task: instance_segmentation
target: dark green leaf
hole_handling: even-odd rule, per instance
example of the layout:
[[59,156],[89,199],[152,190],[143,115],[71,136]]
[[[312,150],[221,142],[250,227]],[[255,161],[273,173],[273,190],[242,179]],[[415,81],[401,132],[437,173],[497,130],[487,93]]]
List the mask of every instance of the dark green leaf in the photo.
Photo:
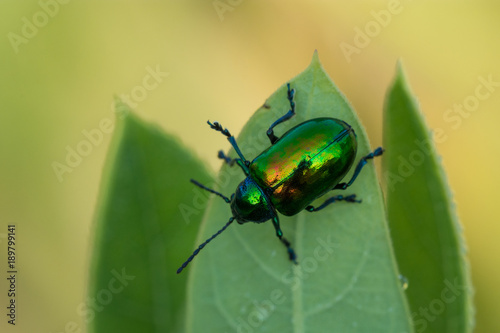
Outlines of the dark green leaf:
[[466,258],[466,251],[461,229],[447,182],[428,129],[407,85],[402,69],[398,66],[396,77],[387,97],[384,119],[384,146],[386,150],[383,167],[387,188],[387,207],[390,227],[399,268],[401,272],[409,281],[409,287],[406,291],[412,313],[416,332],[456,333],[471,332],[473,326],[470,275]]
[[[317,213],[302,212],[292,217],[279,216],[284,235],[290,240],[298,255],[299,266],[293,265],[288,259],[285,247],[280,243],[270,222],[260,224],[248,223],[243,225],[233,224],[201,252],[182,274],[189,274],[187,309],[187,332],[371,332],[411,332],[409,313],[400,283],[387,229],[383,198],[371,161],[358,179],[344,194],[355,193],[364,201],[360,204],[340,202]],[[332,117],[344,120],[354,127],[359,141],[357,160],[372,150],[359,120],[346,100],[326,74],[315,53],[311,65],[302,73],[290,81],[296,92],[297,115],[290,121],[278,126],[275,132],[279,136],[292,127],[308,119],[319,117]],[[237,139],[245,157],[250,160],[270,145],[265,132],[270,124],[287,112],[286,85],[282,85],[265,103],[247,123]],[[198,240],[202,242],[223,226],[231,215],[230,206],[216,196],[209,206]],[[219,173],[220,183],[219,190],[228,197],[245,177],[239,168],[224,166]],[[219,135],[223,141],[223,136],[207,128],[207,135]],[[321,198],[313,204],[320,203],[327,198]]]
[[196,193],[188,178],[194,177],[207,182],[210,178],[203,165],[175,140],[154,127],[139,120],[127,107],[120,103],[118,110],[121,115],[117,119],[117,126],[106,165],[97,212],[87,307],[81,310],[87,314],[89,332],[182,332],[184,323],[185,280],[175,274],[180,261],[179,254],[190,252],[204,209],[206,198]]

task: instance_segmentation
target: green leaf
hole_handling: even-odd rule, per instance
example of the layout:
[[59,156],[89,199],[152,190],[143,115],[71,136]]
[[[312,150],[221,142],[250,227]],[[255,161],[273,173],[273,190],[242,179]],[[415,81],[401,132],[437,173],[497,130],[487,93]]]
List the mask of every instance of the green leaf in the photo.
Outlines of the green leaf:
[[155,127],[145,123],[132,114],[127,106],[119,102],[117,110],[122,116],[117,116],[117,124],[103,178],[97,212],[87,304],[81,311],[85,314],[89,332],[183,332],[186,282],[175,274],[180,261],[179,255],[190,251],[195,238],[207,199],[196,193],[188,179],[192,176],[204,181],[210,181],[209,175],[201,163],[175,140]]
[[388,214],[395,252],[401,273],[409,280],[407,293],[416,332],[458,333],[471,331],[473,327],[473,317],[470,275],[466,258],[465,244],[448,185],[428,129],[413,97],[407,86],[402,69],[398,66],[396,77],[387,97],[384,118],[384,145],[386,152],[383,162],[383,171],[387,187],[386,197]]
[[[383,198],[371,161],[353,185],[344,194],[355,193],[364,201],[360,204],[340,202],[317,213],[302,212],[292,217],[279,216],[285,237],[290,240],[298,256],[299,265],[293,265],[288,259],[285,248],[275,235],[275,230],[270,222],[260,224],[250,223],[241,225],[234,223],[202,251],[182,274],[189,274],[187,309],[187,332],[362,332],[412,332],[408,309],[400,283],[387,229]],[[289,82],[296,91],[296,117],[277,127],[275,133],[279,136],[292,127],[308,119],[319,117],[332,117],[344,120],[354,127],[359,141],[357,160],[371,151],[365,132],[351,107],[324,71],[315,53],[309,68]],[[270,124],[286,113],[289,107],[286,97],[286,85],[282,85],[264,104],[247,123],[236,141],[249,161],[270,145],[265,133]],[[215,196],[209,206],[197,240],[199,244],[220,229],[231,216],[230,206]],[[228,197],[245,177],[238,167],[223,166],[219,175],[220,183],[219,190]],[[206,135],[219,135],[222,143],[225,137],[207,128]],[[314,204],[322,203],[327,198],[320,198]],[[230,156],[236,157],[232,150]]]

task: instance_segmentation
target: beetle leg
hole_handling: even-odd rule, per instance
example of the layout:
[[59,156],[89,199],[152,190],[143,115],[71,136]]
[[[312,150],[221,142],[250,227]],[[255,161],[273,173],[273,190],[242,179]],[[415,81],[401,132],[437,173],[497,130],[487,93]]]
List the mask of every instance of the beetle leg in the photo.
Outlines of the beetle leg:
[[382,147],[377,147],[374,151],[367,155],[362,158],[359,162],[356,168],[352,177],[348,183],[340,183],[336,185],[333,189],[339,189],[344,190],[348,187],[351,186],[359,174],[362,168],[367,164],[367,160],[369,159],[373,159],[374,157],[382,155],[382,154],[384,150]]
[[278,137],[274,134],[273,129],[275,126],[283,122],[288,120],[294,116],[295,114],[295,104],[294,100],[295,90],[290,88],[290,83],[287,83],[287,98],[290,104],[290,109],[285,115],[281,117],[273,123],[267,131],[266,133],[269,138],[271,142],[271,144],[274,144],[278,139]]
[[237,159],[232,159],[226,155],[225,154],[223,150],[220,150],[218,153],[218,158],[224,160],[228,165],[232,167],[235,163]]
[[293,262],[293,263],[297,265],[298,264],[296,260],[297,257],[293,249],[290,245],[290,242],[283,237],[279,239],[282,241],[281,242],[287,247],[287,251],[289,256],[289,260]]
[[328,198],[324,203],[317,207],[311,206],[311,205],[306,207],[305,210],[309,211],[310,212],[316,212],[337,201],[344,201],[356,203],[361,203],[361,200],[355,200],[356,195],[354,194],[352,195],[346,196],[340,195]]
[[213,123],[213,124],[209,121],[207,121],[207,122],[211,128],[221,133],[226,136],[228,140],[231,144],[243,163],[243,164],[248,165],[249,163],[245,158],[241,152],[237,144],[235,139],[226,127],[225,130],[220,123],[216,122]]
[[247,175],[248,177],[249,173],[248,167],[240,158],[236,158],[232,159],[226,155],[225,154],[221,149],[218,154],[218,158],[221,159],[222,159],[231,167],[236,163],[242,169],[246,176]]
[[274,226],[276,230],[276,234],[282,243],[286,246],[290,261],[294,262],[296,265],[297,263],[296,259],[297,257],[290,243],[287,239],[283,237],[283,233],[281,229],[279,224],[279,220],[277,216],[274,216],[272,220]]

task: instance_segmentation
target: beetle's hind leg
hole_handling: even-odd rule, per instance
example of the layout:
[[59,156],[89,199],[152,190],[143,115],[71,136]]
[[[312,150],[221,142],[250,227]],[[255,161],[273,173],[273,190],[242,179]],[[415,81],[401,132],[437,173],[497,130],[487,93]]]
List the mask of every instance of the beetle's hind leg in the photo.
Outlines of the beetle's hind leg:
[[[372,152],[362,158],[357,165],[353,175],[349,182],[345,183],[340,183],[335,186],[332,190],[338,189],[343,190],[347,189],[354,182],[364,166],[367,164],[367,160],[372,159],[377,156],[381,156],[384,151],[382,147],[378,147]],[[316,212],[324,208],[334,202],[339,201],[344,201],[356,203],[361,203],[361,200],[355,200],[356,195],[354,194],[346,196],[341,195],[335,196],[328,199],[321,205],[317,207],[312,206],[308,206],[304,209],[310,212]]]
[[378,147],[372,152],[362,158],[361,159],[356,167],[356,168],[352,177],[349,181],[348,183],[340,183],[336,185],[333,189],[339,189],[344,190],[348,187],[352,185],[352,184],[356,179],[363,167],[367,164],[367,160],[372,159],[377,156],[379,156],[383,154],[384,150],[382,147]]
[[361,203],[361,200],[357,200],[355,199],[356,195],[355,194],[346,196],[340,195],[328,198],[324,203],[317,207],[311,206],[311,205],[306,207],[305,210],[309,211],[310,212],[316,212],[321,210],[327,206],[335,202],[339,201],[343,201],[355,203]]
[[269,138],[271,142],[271,144],[274,144],[278,139],[278,138],[274,133],[273,128],[277,125],[288,120],[294,116],[295,114],[295,103],[294,101],[295,89],[291,89],[290,84],[291,83],[287,83],[287,98],[290,104],[290,109],[285,115],[281,117],[273,123],[267,131],[266,133]]

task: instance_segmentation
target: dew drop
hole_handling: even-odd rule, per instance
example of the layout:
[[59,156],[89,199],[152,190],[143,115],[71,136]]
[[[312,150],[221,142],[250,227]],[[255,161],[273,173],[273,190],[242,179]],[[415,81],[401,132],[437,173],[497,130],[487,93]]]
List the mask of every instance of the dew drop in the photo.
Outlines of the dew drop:
[[408,279],[404,276],[405,275],[399,274],[399,278],[402,289],[405,290],[409,287],[409,283]]

